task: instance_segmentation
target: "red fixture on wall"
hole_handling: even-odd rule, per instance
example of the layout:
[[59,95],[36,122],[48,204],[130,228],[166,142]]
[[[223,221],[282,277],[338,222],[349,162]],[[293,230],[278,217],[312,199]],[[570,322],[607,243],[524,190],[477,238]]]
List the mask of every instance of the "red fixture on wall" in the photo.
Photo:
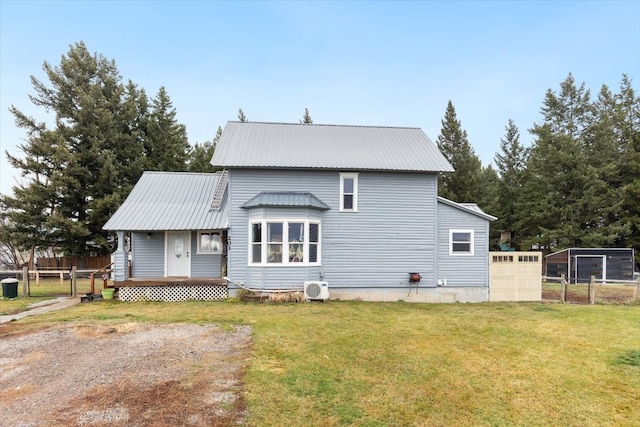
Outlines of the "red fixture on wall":
[[409,281],[412,282],[420,282],[421,278],[421,277],[420,273],[409,273]]

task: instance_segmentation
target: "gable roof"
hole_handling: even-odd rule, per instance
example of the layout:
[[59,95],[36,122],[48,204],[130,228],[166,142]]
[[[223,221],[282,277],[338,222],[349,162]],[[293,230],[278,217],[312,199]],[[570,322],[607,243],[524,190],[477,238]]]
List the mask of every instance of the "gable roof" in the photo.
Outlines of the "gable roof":
[[438,196],[438,202],[469,213],[490,221],[494,221],[498,219],[497,217],[488,214],[483,211],[477,204],[473,203],[458,203],[442,197]]
[[454,171],[452,167],[432,141],[418,128],[357,126],[248,122],[227,122],[210,164],[218,167],[235,168],[256,168],[372,170],[426,172]]
[[301,207],[312,208],[322,210],[327,210],[331,208],[311,193],[307,192],[261,192],[241,206],[241,208],[272,207]]
[[222,173],[150,172],[144,172],[140,179],[124,202],[103,227],[104,230],[121,231],[200,230],[223,229],[228,228],[228,207],[225,198],[219,208],[212,207],[218,184],[223,178]]

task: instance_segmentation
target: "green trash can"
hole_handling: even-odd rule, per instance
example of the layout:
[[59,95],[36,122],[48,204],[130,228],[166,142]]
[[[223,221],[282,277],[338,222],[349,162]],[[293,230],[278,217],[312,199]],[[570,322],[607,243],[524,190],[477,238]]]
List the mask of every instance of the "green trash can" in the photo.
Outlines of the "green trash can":
[[19,283],[18,279],[12,278],[8,278],[1,281],[2,289],[2,293],[4,298],[8,298],[10,299],[18,297],[18,283]]

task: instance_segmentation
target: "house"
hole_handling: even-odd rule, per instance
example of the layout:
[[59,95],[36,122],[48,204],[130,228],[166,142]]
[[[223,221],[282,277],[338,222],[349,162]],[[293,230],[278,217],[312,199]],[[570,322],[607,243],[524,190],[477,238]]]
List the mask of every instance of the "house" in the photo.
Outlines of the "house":
[[[225,171],[214,174],[145,173],[130,195],[104,228],[118,233],[119,242],[131,233],[132,279],[168,278],[172,276],[212,278],[228,277],[230,295],[238,291],[239,285],[254,289],[300,289],[306,281],[328,282],[331,298],[385,301],[452,301],[475,302],[488,300],[488,254],[489,222],[496,219],[471,203],[457,203],[437,196],[438,173],[454,170],[434,144],[419,128],[242,122],[228,122],[210,163]],[[116,281],[127,280],[125,245],[120,244],[116,257]],[[201,244],[210,249],[202,251]]]
[[545,276],[560,278],[563,273],[569,283],[589,283],[591,275],[598,280],[634,280],[634,250],[630,248],[568,248],[545,256]]

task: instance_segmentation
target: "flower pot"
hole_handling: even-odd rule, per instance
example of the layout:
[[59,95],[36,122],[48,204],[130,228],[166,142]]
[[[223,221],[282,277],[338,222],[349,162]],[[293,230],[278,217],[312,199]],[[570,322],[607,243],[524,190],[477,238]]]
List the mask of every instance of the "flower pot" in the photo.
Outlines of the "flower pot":
[[109,300],[114,298],[114,295],[115,289],[111,288],[109,288],[101,290],[101,294],[104,300]]

